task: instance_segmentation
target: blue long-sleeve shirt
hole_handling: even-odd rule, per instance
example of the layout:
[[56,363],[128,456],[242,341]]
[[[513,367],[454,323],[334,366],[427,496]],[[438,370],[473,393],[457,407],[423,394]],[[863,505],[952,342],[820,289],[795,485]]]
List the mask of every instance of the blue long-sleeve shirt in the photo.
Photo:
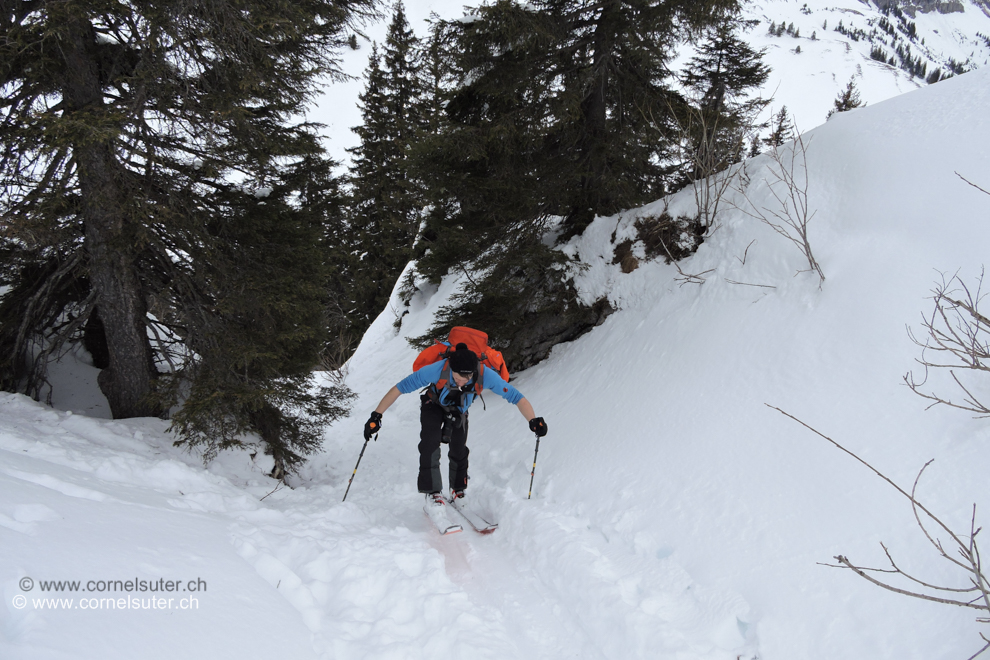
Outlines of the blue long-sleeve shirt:
[[[435,383],[440,380],[441,375],[447,360],[442,360],[414,372],[395,385],[401,394],[407,394]],[[485,389],[494,392],[510,403],[514,405],[524,398],[523,394],[510,384],[501,378],[499,373],[484,365],[483,385]],[[466,412],[475,399],[473,378],[465,387],[459,408],[460,412]],[[442,390],[439,397],[441,405],[450,405],[457,400],[457,394],[451,392],[451,388],[454,384],[452,377]]]

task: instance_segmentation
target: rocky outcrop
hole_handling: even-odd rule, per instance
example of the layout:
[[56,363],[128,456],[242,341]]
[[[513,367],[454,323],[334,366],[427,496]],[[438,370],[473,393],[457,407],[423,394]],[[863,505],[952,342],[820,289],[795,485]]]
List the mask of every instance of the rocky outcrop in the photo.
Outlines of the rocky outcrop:
[[[935,12],[943,14],[956,13],[962,13],[966,10],[962,0],[881,0],[876,4],[882,8],[888,6],[896,6],[913,19],[918,12],[925,14]],[[990,0],[974,0],[985,12],[990,10]]]

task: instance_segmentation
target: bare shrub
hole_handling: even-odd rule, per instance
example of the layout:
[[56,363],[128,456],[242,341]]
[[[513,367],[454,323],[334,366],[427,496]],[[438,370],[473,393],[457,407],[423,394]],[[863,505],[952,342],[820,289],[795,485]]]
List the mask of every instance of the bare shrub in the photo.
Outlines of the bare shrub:
[[[941,282],[932,290],[934,307],[930,314],[922,317],[923,339],[919,339],[909,327],[908,332],[912,340],[922,348],[922,356],[916,361],[925,368],[925,375],[919,382],[911,371],[904,376],[904,381],[913,392],[932,402],[929,408],[940,404],[975,413],[981,417],[990,416],[990,407],[974,394],[972,385],[967,385],[957,372],[990,372],[990,320],[980,312],[979,307],[985,295],[982,291],[984,274],[982,270],[973,290],[956,274],[947,280],[943,273]],[[961,401],[924,389],[931,369],[947,369],[952,379],[962,393]]]
[[772,162],[767,168],[767,176],[764,180],[776,204],[770,206],[757,206],[747,195],[748,178],[740,179],[741,183],[737,188],[743,200],[742,204],[732,204],[735,208],[747,215],[763,222],[800,249],[808,262],[809,270],[819,275],[821,285],[825,279],[822,269],[813,255],[808,230],[809,225],[815,214],[809,207],[808,198],[809,180],[807,166],[807,144],[795,125],[796,135],[789,148],[775,145],[768,154]]
[[[638,260],[632,254],[632,247],[635,242],[643,242],[646,259],[651,260],[663,257],[666,264],[673,264],[680,275],[674,280],[682,283],[704,284],[706,275],[714,269],[697,274],[686,273],[677,262],[695,253],[702,242],[706,229],[696,218],[681,216],[675,219],[664,209],[659,215],[643,216],[636,219],[634,225],[638,234],[635,241],[628,240],[616,245],[613,263],[622,263],[623,272],[630,272],[638,266]],[[636,264],[632,265],[631,259],[636,259]]]
[[[868,568],[854,563],[843,554],[833,557],[839,564],[822,564],[830,567],[847,569],[873,584],[889,591],[913,598],[990,613],[990,582],[983,572],[977,537],[981,530],[976,524],[976,507],[974,503],[968,532],[956,532],[921,503],[916,496],[918,485],[923,474],[932,461],[925,464],[918,474],[909,493],[877,469],[856,454],[797,418],[776,407],[767,405],[771,408],[792,419],[863,464],[910,501],[915,520],[922,534],[940,557],[955,567],[959,576],[959,586],[936,585],[922,580],[904,570],[895,562],[891,553],[885,544],[881,544],[891,568]],[[985,645],[968,659],[972,660],[990,648],[990,639],[981,631],[980,636]],[[990,618],[983,616],[976,618],[977,623],[990,623]],[[899,580],[906,587],[894,586],[891,578]],[[948,538],[945,542],[938,536],[943,534]]]
[[727,120],[719,114],[704,110],[700,107],[690,106],[678,112],[671,106],[670,115],[678,149],[678,159],[687,166],[698,212],[697,221],[705,234],[714,228],[722,200],[741,170],[739,164],[746,150],[747,138],[757,132],[752,116],[747,116],[744,126],[737,126],[733,123],[723,126]]

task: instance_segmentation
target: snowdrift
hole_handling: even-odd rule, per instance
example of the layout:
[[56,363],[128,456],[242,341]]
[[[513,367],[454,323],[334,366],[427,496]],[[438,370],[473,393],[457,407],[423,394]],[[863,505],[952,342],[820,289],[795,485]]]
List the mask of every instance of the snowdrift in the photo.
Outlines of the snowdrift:
[[[496,535],[437,537],[415,491],[418,398],[405,395],[387,412],[379,439],[369,445],[346,503],[340,502],[362,443],[362,422],[388,388],[409,372],[415,354],[404,338],[426,332],[433,312],[457,289],[453,279],[382,312],[349,365],[347,383],[360,394],[353,417],[329,429],[326,452],[309,463],[290,490],[269,484],[251,451],[226,454],[204,471],[195,458],[173,448],[160,420],[105,421],[57,411],[12,394],[0,398],[1,655],[5,658],[231,657],[432,658],[448,653],[475,658],[759,658],[766,660],[857,658],[965,658],[980,648],[975,612],[913,600],[874,588],[851,573],[818,565],[841,553],[866,565],[883,566],[882,540],[903,565],[929,581],[964,586],[920,536],[905,498],[848,456],[765,404],[779,407],[842,443],[906,487],[933,457],[918,493],[927,506],[959,530],[967,530],[974,502],[986,506],[990,424],[942,406],[931,409],[901,382],[921,352],[906,333],[930,310],[929,291],[945,272],[973,283],[981,270],[990,233],[990,198],[956,176],[990,188],[990,75],[978,71],[836,117],[806,135],[812,247],[827,279],[821,284],[793,245],[762,223],[730,207],[696,254],[679,264],[684,273],[703,274],[704,284],[685,283],[675,266],[644,259],[627,275],[612,263],[614,244],[633,236],[636,218],[660,213],[665,202],[601,219],[565,248],[587,266],[578,283],[589,300],[606,294],[620,310],[581,340],[556,347],[549,359],[514,380],[551,428],[540,449],[533,500],[526,500],[534,441],[517,411],[496,398],[471,409],[471,496],[501,521]],[[207,582],[208,591],[165,593],[166,598],[198,597],[197,609],[79,609],[79,600],[119,594],[42,592],[39,581],[159,579]],[[747,195],[757,205],[768,203],[767,155],[746,163]],[[686,190],[665,203],[671,214],[693,213],[693,196]],[[76,598],[72,610],[44,606],[34,598]]]

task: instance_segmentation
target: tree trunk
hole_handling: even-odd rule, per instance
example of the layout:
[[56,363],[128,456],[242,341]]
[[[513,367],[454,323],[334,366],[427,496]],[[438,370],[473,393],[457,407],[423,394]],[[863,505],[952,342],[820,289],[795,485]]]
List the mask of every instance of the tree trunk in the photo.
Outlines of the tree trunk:
[[126,211],[128,195],[125,170],[116,160],[112,137],[107,137],[106,117],[103,112],[103,94],[96,51],[96,33],[86,18],[69,8],[64,36],[59,42],[65,55],[63,99],[67,107],[63,120],[72,115],[74,120],[87,128],[73,127],[73,150],[77,164],[81,195],[81,214],[85,225],[84,244],[91,287],[96,294],[99,317],[104,327],[109,355],[109,366],[99,374],[98,382],[109,403],[114,419],[158,415],[161,410],[149,399],[156,375],[146,328],[147,311],[135,265],[136,237]]

